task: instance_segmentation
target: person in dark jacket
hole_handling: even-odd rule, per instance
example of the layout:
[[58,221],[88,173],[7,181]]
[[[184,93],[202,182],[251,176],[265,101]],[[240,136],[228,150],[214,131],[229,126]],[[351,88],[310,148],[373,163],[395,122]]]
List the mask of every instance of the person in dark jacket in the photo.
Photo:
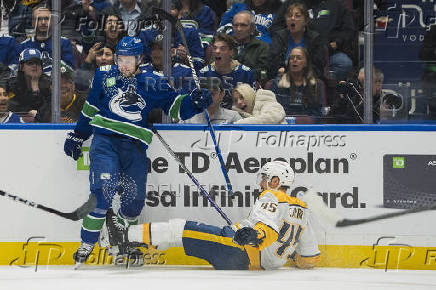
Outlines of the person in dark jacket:
[[[60,100],[61,122],[64,123],[73,123],[77,122],[79,116],[87,96],[86,92],[76,92],[74,80],[75,74],[72,68],[66,64],[61,60],[61,81]],[[48,98],[43,104],[35,117],[35,122],[44,123],[51,123],[51,102]]]
[[237,60],[242,64],[252,69],[255,77],[255,81],[260,81],[267,79],[267,70],[269,66],[269,46],[264,42],[255,37],[255,24],[254,15],[248,11],[241,11],[234,16],[232,25],[233,27],[233,36],[237,43],[237,48],[233,58]]
[[8,105],[9,99],[6,82],[2,81],[0,81],[0,124],[9,123],[22,123],[24,122],[21,117],[14,113],[9,110]]
[[46,101],[51,99],[50,85],[51,81],[49,77],[42,72],[42,56],[40,51],[36,49],[28,48],[21,53],[19,57],[19,67],[17,76],[11,79],[9,83],[10,98],[9,105],[9,109],[14,112],[19,113],[23,116],[28,117],[24,121],[33,121],[33,118],[44,103]]
[[273,36],[270,48],[270,58],[269,77],[273,78],[278,75],[282,75],[288,63],[290,53],[292,49],[299,46],[304,47],[308,50],[315,75],[319,78],[323,78],[326,60],[327,49],[323,42],[321,35],[308,27],[309,17],[309,12],[303,3],[294,3],[288,7],[286,14],[286,19],[287,29],[283,29],[276,32]]
[[271,89],[276,95],[277,100],[283,107],[287,116],[298,116],[305,115],[309,117],[306,122],[310,123],[314,122],[323,115],[322,108],[327,106],[326,101],[324,83],[315,76],[312,70],[307,49],[300,47],[296,47],[291,51],[287,68],[283,76],[276,78],[273,82]]
[[309,28],[318,32],[321,36],[324,43],[329,49],[329,59],[331,75],[330,77],[338,80],[345,79],[347,75],[352,69],[352,62],[348,55],[344,53],[344,49],[348,43],[352,41],[355,36],[355,28],[352,16],[350,12],[341,0],[287,0],[277,14],[269,30],[273,35],[286,26],[286,21],[285,17],[288,7],[295,3],[305,3],[309,10],[310,19],[309,24]]

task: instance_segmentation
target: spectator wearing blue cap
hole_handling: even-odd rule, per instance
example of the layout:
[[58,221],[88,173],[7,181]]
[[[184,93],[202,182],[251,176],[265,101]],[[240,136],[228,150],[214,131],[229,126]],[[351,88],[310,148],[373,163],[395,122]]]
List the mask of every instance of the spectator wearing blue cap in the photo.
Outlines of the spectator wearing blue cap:
[[36,49],[31,49],[29,48],[22,51],[19,57],[19,67],[17,76],[11,79],[9,83],[10,93],[10,110],[21,114],[24,116],[29,117],[28,121],[32,121],[37,112],[46,100],[50,100],[51,96],[50,85],[51,81],[49,77],[42,72],[42,59],[41,52]]

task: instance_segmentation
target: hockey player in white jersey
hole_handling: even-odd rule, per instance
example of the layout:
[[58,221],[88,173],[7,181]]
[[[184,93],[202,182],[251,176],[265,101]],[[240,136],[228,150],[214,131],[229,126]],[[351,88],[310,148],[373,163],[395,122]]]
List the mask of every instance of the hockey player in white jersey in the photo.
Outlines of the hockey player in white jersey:
[[133,225],[121,232],[118,225],[107,218],[107,230],[111,244],[122,247],[131,242],[143,243],[150,247],[155,247],[160,250],[164,250],[170,247],[183,247],[186,255],[200,258],[207,261],[217,269],[275,269],[281,267],[291,258],[298,268],[312,268],[320,261],[320,252],[309,219],[310,212],[305,203],[297,198],[289,196],[286,192],[294,182],[294,173],[292,169],[286,162],[278,161],[272,161],[263,166],[258,175],[258,179],[261,189],[263,190],[247,218],[231,226],[219,227],[208,225],[193,221],[187,221],[180,219],[173,219],[167,222],[147,223],[140,225]]

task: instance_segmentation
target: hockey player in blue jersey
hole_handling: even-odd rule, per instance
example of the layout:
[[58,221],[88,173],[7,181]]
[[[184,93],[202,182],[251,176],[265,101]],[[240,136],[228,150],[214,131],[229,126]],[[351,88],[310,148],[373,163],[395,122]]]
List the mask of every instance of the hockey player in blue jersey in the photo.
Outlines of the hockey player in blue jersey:
[[187,119],[207,108],[212,102],[211,93],[205,90],[193,90],[190,95],[178,95],[163,77],[159,74],[138,69],[142,57],[143,47],[140,39],[136,37],[124,37],[118,44],[115,55],[116,65],[102,66],[96,70],[89,94],[73,133],[69,132],[64,145],[64,152],[76,161],[81,154],[82,143],[93,134],[93,138],[90,149],[90,173],[89,178],[91,195],[95,196],[97,200],[96,208],[83,219],[81,231],[81,245],[73,256],[77,265],[85,262],[97,241],[104,222],[106,213],[116,192],[123,192],[118,217],[123,221],[134,224],[144,205],[147,168],[146,150],[152,139],[153,132],[147,128],[147,117],[152,108],[161,108],[167,114],[175,119]]

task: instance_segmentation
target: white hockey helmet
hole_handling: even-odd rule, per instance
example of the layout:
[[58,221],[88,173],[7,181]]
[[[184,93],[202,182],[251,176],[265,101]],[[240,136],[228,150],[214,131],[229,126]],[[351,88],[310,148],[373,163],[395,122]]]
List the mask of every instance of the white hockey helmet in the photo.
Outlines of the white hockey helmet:
[[279,178],[279,187],[284,186],[291,187],[294,181],[295,175],[293,170],[287,162],[281,161],[275,160],[277,161],[272,161],[267,163],[260,169],[259,174],[259,178],[262,178],[262,176],[266,176],[268,182],[270,182],[273,177],[276,176]]

